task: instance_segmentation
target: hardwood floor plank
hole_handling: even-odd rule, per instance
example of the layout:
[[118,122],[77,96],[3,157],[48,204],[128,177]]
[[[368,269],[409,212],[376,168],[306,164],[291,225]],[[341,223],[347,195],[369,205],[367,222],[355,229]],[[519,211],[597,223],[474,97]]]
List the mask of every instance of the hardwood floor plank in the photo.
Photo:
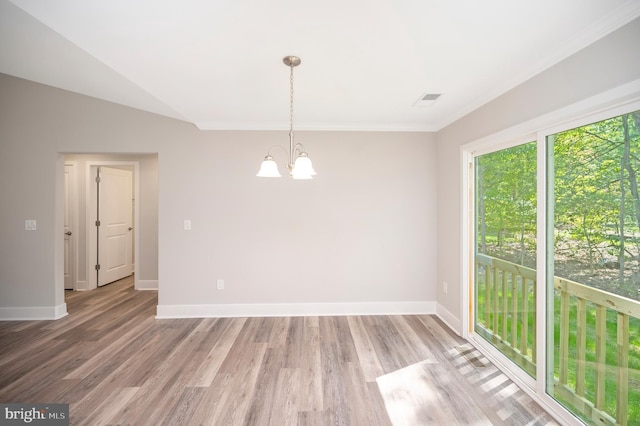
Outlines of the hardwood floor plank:
[[325,426],[331,423],[327,423],[328,416],[326,411],[314,411],[308,412],[302,411],[298,413],[298,426]]
[[109,395],[90,413],[86,417],[82,423],[88,426],[98,426],[110,424],[111,418],[122,409],[138,390],[138,388],[128,388],[121,388]]
[[166,356],[189,335],[192,329],[179,329],[168,332],[163,332],[161,337],[155,339],[129,358],[117,371],[118,375],[122,376],[121,385],[127,387],[140,387],[157,373],[158,364],[161,362],[160,356]]
[[342,362],[356,362],[358,358],[356,349],[347,317],[341,316],[343,317],[332,317],[333,324],[336,330],[336,336],[338,345],[339,355]]
[[284,368],[300,368],[302,359],[303,349],[302,345],[304,329],[304,318],[300,317],[292,317],[289,321],[289,327],[284,348]]
[[189,384],[190,387],[210,387],[219,370],[237,339],[245,324],[247,318],[236,318],[228,322],[224,327],[221,323],[221,328],[222,334],[210,350],[206,358]]
[[322,384],[322,365],[320,339],[320,332],[319,321],[308,321],[303,328],[302,343],[303,352],[300,360],[299,387],[299,392],[298,407],[299,411],[320,411],[324,409],[323,391]]
[[385,374],[405,367],[409,364],[403,355],[398,352],[398,345],[397,330],[389,320],[378,316],[362,317],[362,320],[366,327],[367,333],[376,353]]
[[392,424],[386,409],[383,398],[376,382],[367,382],[365,385],[367,392],[367,400],[369,401],[372,408],[372,425],[385,426],[392,426]]
[[428,332],[429,338],[429,342],[431,342],[438,352],[443,352],[451,348],[464,343],[463,339],[456,335],[437,317],[430,315],[420,315],[415,318],[420,321]]
[[[321,356],[323,372],[323,393],[324,411],[326,415],[326,419],[332,424],[341,425],[350,425],[349,408],[349,403],[346,386],[343,375],[342,363],[340,359],[340,352],[338,348],[338,344],[335,340],[334,342],[321,344]],[[320,321],[321,327],[324,322]]]
[[411,355],[411,363],[423,362],[429,360],[436,362],[436,358],[429,348],[409,324],[406,316],[390,316],[389,318],[391,322],[398,331],[399,336],[403,340],[405,349],[404,352]]
[[233,378],[231,374],[217,375],[215,380],[210,387],[204,387],[200,403],[194,408],[190,424],[197,425],[215,425],[215,419],[220,418],[221,414],[225,407],[234,397],[229,391]]
[[384,374],[383,369],[378,358],[374,347],[371,342],[370,338],[360,317],[350,316],[348,320],[361,369],[362,369],[365,381],[370,382],[375,382],[376,378]]
[[261,369],[256,380],[255,394],[262,396],[259,398],[253,398],[245,419],[245,424],[258,425],[268,425],[274,409],[274,402],[276,397],[278,373],[284,368],[284,361],[283,348],[267,348]]
[[125,346],[142,334],[146,332],[154,325],[155,320],[149,316],[148,318],[133,324],[133,326],[123,334],[118,330],[114,330],[114,336],[118,338],[113,341],[103,342],[103,349],[98,351],[94,356],[90,358],[81,366],[67,375],[64,379],[84,379],[91,372],[95,370],[111,358]]
[[269,348],[282,348],[286,343],[288,332],[290,325],[290,318],[286,317],[278,317],[272,319],[273,323],[268,340]]
[[169,410],[174,400],[182,396],[189,382],[202,363],[207,354],[198,350],[204,332],[201,327],[196,326],[185,340],[177,344],[168,355],[158,359],[148,360],[157,364],[157,368],[154,372],[153,376],[149,378],[131,400],[121,411],[121,415],[115,417],[111,420],[117,424],[129,422],[161,422],[164,416],[172,414]]
[[[57,363],[61,353],[69,350],[69,346],[63,341],[53,341],[49,343],[53,351],[50,353],[35,350],[30,354],[18,360],[14,360],[10,365],[6,365],[2,370],[2,375],[0,375],[0,389],[7,391],[25,381],[37,381],[39,367],[50,368],[51,362]],[[56,358],[52,361],[52,355]]]
[[307,316],[309,317],[304,317],[304,326],[307,327],[319,327],[319,321],[320,321],[318,316]]
[[64,375],[69,371],[72,371],[82,361],[78,360],[73,360],[67,361],[66,357],[71,353],[67,350],[59,353],[55,356],[51,356],[49,360],[41,364],[31,372],[20,377],[20,378],[4,388],[0,388],[0,402],[17,402],[34,400],[42,395],[56,395],[66,387],[62,383]]
[[186,388],[182,393],[175,401],[168,411],[171,413],[155,424],[170,425],[190,425],[192,421],[194,407],[198,406],[202,399],[206,391],[202,388]]
[[239,425],[244,424],[244,420],[253,397],[254,397],[257,378],[262,364],[267,347],[266,343],[252,343],[243,348],[243,353],[236,364],[237,369],[230,373],[234,379],[227,391],[235,397],[228,399],[226,404],[221,411],[219,417],[212,419],[214,424],[222,424]]
[[386,423],[378,423],[381,418],[386,417],[386,413],[382,406],[377,407],[371,403],[371,388],[363,385],[364,377],[358,363],[348,362],[342,363],[342,372],[344,379],[347,398],[350,402],[347,406],[341,408],[349,410],[349,416],[350,424],[355,425],[381,425]]
[[[297,426],[299,407],[297,402],[302,393],[299,388],[300,378],[300,368],[283,368],[278,371],[274,392],[273,406],[267,424],[271,426]],[[250,421],[245,424],[253,424]]]

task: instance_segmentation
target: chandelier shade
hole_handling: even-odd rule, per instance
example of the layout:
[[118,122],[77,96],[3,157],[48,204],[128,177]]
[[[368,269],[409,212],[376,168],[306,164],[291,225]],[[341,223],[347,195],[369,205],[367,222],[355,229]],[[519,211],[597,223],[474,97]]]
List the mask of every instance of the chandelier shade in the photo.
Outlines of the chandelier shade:
[[311,179],[316,173],[313,168],[311,161],[306,153],[302,152],[296,159],[291,174],[293,179]]
[[277,164],[270,155],[267,155],[263,161],[261,165],[260,169],[257,175],[259,177],[282,177],[278,169]]

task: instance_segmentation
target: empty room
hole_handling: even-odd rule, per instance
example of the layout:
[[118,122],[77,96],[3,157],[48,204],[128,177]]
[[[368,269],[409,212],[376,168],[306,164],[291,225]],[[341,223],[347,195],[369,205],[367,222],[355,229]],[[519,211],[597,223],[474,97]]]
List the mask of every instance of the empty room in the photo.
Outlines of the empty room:
[[129,2],[0,0],[0,349],[0,416],[5,424],[346,425],[639,425],[640,417],[640,159],[640,2],[636,0],[553,1],[330,1],[318,3],[229,1]]

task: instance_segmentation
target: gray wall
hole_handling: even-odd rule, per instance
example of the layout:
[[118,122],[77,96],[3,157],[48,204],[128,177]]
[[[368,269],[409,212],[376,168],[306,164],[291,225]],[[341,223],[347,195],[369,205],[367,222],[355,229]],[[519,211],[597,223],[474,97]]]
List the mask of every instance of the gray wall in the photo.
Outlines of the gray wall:
[[[55,307],[64,303],[62,272],[62,178],[65,153],[157,154],[158,192],[158,273],[160,306],[326,303],[356,303],[435,302],[436,269],[436,156],[435,135],[427,133],[297,132],[297,139],[305,144],[319,176],[313,181],[258,179],[255,174],[269,146],[289,143],[286,132],[242,132],[200,131],[189,124],[0,74],[0,192],[5,200],[0,215],[1,254],[0,261],[0,314],[2,308]],[[24,230],[24,219],[38,219],[38,231],[30,232]],[[183,219],[192,219],[193,231],[183,231]],[[155,265],[149,262],[149,269],[139,271],[152,279]],[[216,291],[216,279],[225,279],[226,290]]]
[[[463,267],[461,260],[461,145],[543,116],[600,93],[640,78],[640,56],[638,46],[640,38],[640,20],[636,19],[624,27],[552,67],[438,132],[437,136],[438,158],[438,303],[460,321],[464,307],[461,303],[461,272]],[[449,283],[447,295],[441,291],[443,280]]]

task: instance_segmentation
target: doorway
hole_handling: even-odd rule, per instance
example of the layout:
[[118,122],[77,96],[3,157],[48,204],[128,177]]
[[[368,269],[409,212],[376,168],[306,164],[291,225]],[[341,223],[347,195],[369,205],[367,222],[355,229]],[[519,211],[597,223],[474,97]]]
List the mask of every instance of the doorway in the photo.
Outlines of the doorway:
[[[131,221],[125,228],[130,237],[119,237],[113,239],[128,248],[130,261],[128,267],[130,276],[133,271],[134,288],[138,290],[158,290],[158,159],[157,154],[65,154],[64,163],[76,163],[76,183],[75,197],[69,198],[76,201],[73,214],[76,229],[70,237],[75,245],[75,253],[70,260],[76,262],[74,291],[92,290],[98,287],[98,275],[95,268],[99,258],[97,233],[95,224],[98,219],[98,193],[95,180],[98,168],[128,170],[132,176],[131,192],[128,203]],[[101,259],[100,264],[101,271],[105,271],[105,264]],[[121,264],[116,255],[112,264]],[[62,196],[67,197],[68,192],[65,185]],[[122,242],[128,238],[132,244]],[[110,249],[102,249],[103,254]]]

